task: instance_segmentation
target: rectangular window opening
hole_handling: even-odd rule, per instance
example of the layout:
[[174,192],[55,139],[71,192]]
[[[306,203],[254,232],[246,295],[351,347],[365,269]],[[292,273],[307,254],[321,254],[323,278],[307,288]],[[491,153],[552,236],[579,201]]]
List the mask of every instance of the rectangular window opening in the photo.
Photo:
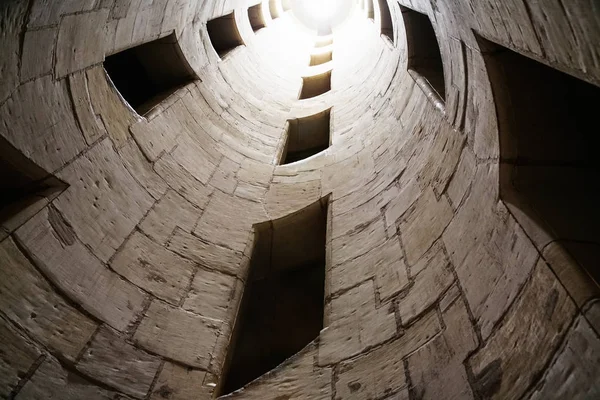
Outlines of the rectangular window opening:
[[260,3],[255,5],[248,8],[248,15],[251,26],[254,32],[256,32],[266,26],[263,16],[262,9],[262,3]]
[[302,160],[312,156],[325,150],[330,146],[331,141],[330,137],[331,127],[331,109],[319,113],[308,117],[291,120],[288,120],[286,145],[282,154],[280,164],[287,164]]
[[219,395],[224,395],[241,388],[253,380],[263,375],[300,351],[317,338],[323,328],[326,255],[326,240],[328,199],[324,198],[293,214],[279,219],[255,225],[255,242],[250,262],[249,273],[230,346]]
[[0,240],[19,227],[16,223],[22,223],[68,187],[65,183],[48,173],[24,155],[7,140],[0,135]]
[[144,115],[153,108],[180,88],[196,80],[196,75],[187,62],[180,49],[174,33],[166,37],[159,39],[107,56],[104,62],[104,67],[114,86],[131,107],[140,115]]
[[309,66],[316,66],[332,61],[332,51],[329,51],[325,52],[316,54],[312,54],[311,57]]
[[273,20],[280,17],[279,12],[277,5],[277,0],[269,0],[269,9],[271,17]]
[[211,20],[207,22],[207,30],[213,47],[220,57],[222,58],[237,47],[244,44],[237,27],[233,11],[228,14]]
[[401,6],[402,14],[406,31],[408,50],[408,69],[419,85],[427,91],[433,91],[427,95],[434,94],[443,104],[445,101],[445,87],[443,63],[440,49],[434,29],[428,16],[405,7]]
[[318,96],[327,92],[331,90],[331,71],[321,74],[303,78],[303,84],[302,89],[300,95],[300,99],[306,99]]
[[381,19],[381,34],[388,38],[394,44],[394,37],[393,24],[388,2],[387,0],[379,0]]
[[[498,119],[500,150],[500,195],[510,208],[515,207],[521,211],[514,214],[518,219],[525,218],[536,222],[521,221],[524,227],[538,226],[555,239],[559,239],[567,251],[596,282],[600,282],[600,236],[597,229],[600,224],[600,210],[597,206],[596,195],[597,172],[600,162],[597,156],[597,150],[600,146],[600,138],[597,133],[597,113],[600,108],[600,87],[594,85],[520,54],[507,48],[477,36],[491,83]],[[534,237],[537,232],[527,232]]]

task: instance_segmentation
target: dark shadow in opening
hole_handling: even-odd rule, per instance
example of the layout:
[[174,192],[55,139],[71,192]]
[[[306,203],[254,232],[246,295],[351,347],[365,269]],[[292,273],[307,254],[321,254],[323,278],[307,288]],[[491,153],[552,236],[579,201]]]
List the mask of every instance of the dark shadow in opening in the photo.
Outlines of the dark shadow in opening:
[[316,54],[312,54],[311,57],[309,66],[316,66],[332,61],[332,51],[328,51]]
[[263,15],[262,10],[262,3],[260,3],[255,5],[248,8],[248,15],[251,26],[254,32],[256,32],[266,26]]
[[207,30],[213,47],[220,57],[222,58],[237,47],[244,44],[240,34],[237,28],[237,26],[233,12],[228,14],[211,20],[207,22]]
[[196,76],[192,69],[187,62],[180,49],[174,33],[169,36],[128,49],[106,57],[104,67],[110,79],[118,91],[131,107],[140,115],[145,114],[178,89],[195,80]]
[[393,23],[389,7],[388,0],[379,0],[381,20],[381,34],[388,38],[394,44],[394,36]]
[[[600,137],[597,133],[597,113],[600,108],[600,88],[482,38],[477,37],[485,62],[492,87],[498,120],[500,147],[500,194],[507,206],[515,211],[516,219],[529,218],[540,228],[560,242],[596,282],[600,282],[600,211],[596,199],[599,187],[598,177]],[[523,226],[531,226],[525,221],[521,221]]]
[[401,6],[402,15],[406,31],[406,35],[408,51],[408,70],[420,86],[422,80],[439,98],[441,102],[445,102],[445,85],[443,64],[439,44],[434,29],[428,16],[405,7]]
[[280,219],[255,225],[256,234],[249,274],[224,371],[220,395],[231,393],[273,369],[317,338],[323,328],[326,238],[328,199],[322,199],[298,212]]
[[280,164],[287,164],[305,159],[325,150],[330,146],[330,121],[331,109],[319,113],[308,117],[291,120],[288,121],[287,136],[286,146],[282,155]]
[[321,74],[303,78],[303,84],[299,99],[306,99],[318,96],[327,92],[331,90],[331,71]]

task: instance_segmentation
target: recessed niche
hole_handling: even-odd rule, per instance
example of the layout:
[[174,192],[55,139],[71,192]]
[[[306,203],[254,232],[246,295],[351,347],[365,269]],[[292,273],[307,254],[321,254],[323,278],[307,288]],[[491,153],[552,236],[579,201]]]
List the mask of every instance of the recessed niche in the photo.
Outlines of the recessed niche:
[[321,74],[303,78],[303,84],[302,88],[299,99],[306,99],[318,96],[327,92],[331,90],[331,71]]
[[381,19],[381,34],[388,38],[394,44],[394,37],[393,24],[388,2],[387,0],[379,0],[380,11]]
[[291,215],[275,220],[255,225],[255,240],[247,280],[230,346],[219,395],[223,395],[236,390],[273,369],[317,338],[323,327],[327,216],[328,200],[323,199]]
[[332,51],[321,52],[323,53],[312,54],[311,57],[309,66],[316,66],[332,61]]
[[315,46],[316,48],[320,48],[329,46],[333,44],[333,37],[328,37],[324,38],[318,38],[316,42],[315,41]]
[[291,163],[305,159],[325,150],[330,146],[330,109],[308,117],[290,120],[288,120],[286,145],[282,154],[280,164],[286,164]]
[[374,5],[373,0],[367,0],[366,4],[367,6],[367,18],[374,20]]
[[53,198],[66,188],[66,184],[48,173],[25,156],[4,138],[0,135],[0,240],[10,233],[29,217],[47,204]]
[[266,26],[265,23],[262,11],[262,3],[260,3],[255,5],[248,8],[248,15],[251,26],[254,32],[256,32]]
[[477,37],[492,86],[498,120],[500,151],[500,193],[501,197],[531,237],[540,237],[539,232],[531,231],[535,225],[553,238],[561,240],[565,248],[596,282],[600,282],[600,210],[597,199],[600,138],[597,131],[597,114],[600,107],[600,88],[501,46]]
[[279,11],[277,5],[277,0],[269,0],[269,8],[270,14],[272,19],[275,19],[279,17]]
[[[408,50],[408,69],[411,74],[418,84],[426,90],[432,90],[442,103],[445,101],[445,86],[443,64],[440,49],[434,29],[428,16],[405,7],[401,6],[402,14],[406,31]],[[425,87],[421,84],[424,83]]]
[[168,36],[107,56],[104,62],[104,67],[113,84],[130,106],[140,115],[144,115],[163,100],[172,94],[178,89],[195,80],[196,76],[192,69],[187,62],[180,49],[174,33]]
[[220,57],[223,57],[237,47],[244,44],[236,25],[234,14],[233,12],[228,14],[211,20],[207,22],[207,30],[213,47]]

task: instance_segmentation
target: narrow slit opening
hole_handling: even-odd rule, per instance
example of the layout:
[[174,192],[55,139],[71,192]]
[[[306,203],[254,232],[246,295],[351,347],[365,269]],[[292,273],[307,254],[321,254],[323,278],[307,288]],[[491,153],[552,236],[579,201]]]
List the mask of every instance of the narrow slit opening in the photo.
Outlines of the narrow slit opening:
[[266,26],[263,15],[262,8],[262,3],[260,3],[255,5],[248,8],[248,15],[251,26],[253,31],[256,32]]
[[302,88],[299,99],[306,99],[318,96],[327,92],[331,90],[331,71],[321,74],[303,78],[303,84]]
[[207,22],[207,29],[212,46],[221,58],[222,58],[236,48],[244,44],[236,25],[234,14],[233,12],[211,20]]
[[312,54],[310,59],[310,63],[309,66],[316,66],[332,61],[332,51],[328,51],[322,53],[316,54]]
[[283,362],[300,351],[318,337],[323,327],[327,215],[328,199],[322,199],[291,215],[275,220],[255,225],[255,241],[250,263],[250,269],[233,334],[219,395],[231,393],[275,368]]
[[286,135],[286,144],[282,155],[280,164],[287,164],[299,161],[310,157],[327,149],[330,145],[331,140],[330,136],[331,128],[331,109],[319,113],[308,117],[291,120],[288,120]]
[[[596,154],[600,144],[596,129],[596,115],[600,105],[600,87],[584,81],[499,45],[477,36],[491,83],[498,120],[500,148],[500,196],[510,209],[519,209],[514,214],[525,229],[541,229],[559,242],[596,283],[600,282],[600,235],[597,228],[600,224],[600,211],[595,200],[597,174],[600,163]],[[532,237],[540,236],[538,232],[529,231]]]
[[187,62],[180,49],[174,33],[166,37],[159,39],[107,56],[104,62],[104,68],[114,86],[128,104],[140,115],[144,115],[153,108],[176,91],[196,79],[195,74]]
[[417,81],[422,88],[421,82],[424,82],[427,88],[432,91],[439,98],[441,102],[445,102],[445,87],[443,63],[440,49],[434,29],[428,16],[405,7],[401,6],[402,14],[406,30],[406,34],[408,49],[408,69],[411,74]]

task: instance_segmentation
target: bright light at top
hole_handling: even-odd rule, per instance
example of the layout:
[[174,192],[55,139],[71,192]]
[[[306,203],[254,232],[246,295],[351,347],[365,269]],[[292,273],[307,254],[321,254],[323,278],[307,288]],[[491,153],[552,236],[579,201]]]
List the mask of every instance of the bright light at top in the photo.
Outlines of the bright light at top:
[[304,0],[305,5],[306,9],[313,19],[318,23],[325,23],[331,20],[335,14],[339,7],[340,1],[338,0]]
[[292,0],[292,9],[296,17],[308,27],[312,29],[316,29],[329,26],[333,27],[344,21],[349,15],[354,3],[354,0]]

